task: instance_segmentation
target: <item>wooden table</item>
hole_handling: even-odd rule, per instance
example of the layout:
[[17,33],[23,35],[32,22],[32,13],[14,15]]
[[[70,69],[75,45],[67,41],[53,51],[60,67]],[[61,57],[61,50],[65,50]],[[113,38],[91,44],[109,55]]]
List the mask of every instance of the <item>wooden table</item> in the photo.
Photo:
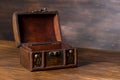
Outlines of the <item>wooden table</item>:
[[79,50],[78,59],[79,57],[78,63],[78,67],[76,68],[71,68],[55,70],[41,71],[34,72],[30,72],[24,68],[19,64],[19,49],[16,48],[14,42],[8,41],[0,41],[0,80],[120,80],[120,52],[106,51],[99,50],[89,49],[80,48]]

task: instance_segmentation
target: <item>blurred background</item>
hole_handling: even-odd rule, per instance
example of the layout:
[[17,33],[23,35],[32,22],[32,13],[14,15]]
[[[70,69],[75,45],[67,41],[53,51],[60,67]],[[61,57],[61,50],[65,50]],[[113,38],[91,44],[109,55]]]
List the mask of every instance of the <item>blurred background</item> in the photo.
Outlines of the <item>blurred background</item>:
[[18,11],[27,11],[38,10],[44,7],[48,8],[50,10],[57,10],[59,11],[60,23],[62,31],[63,39],[63,41],[71,45],[76,47],[89,48],[101,49],[108,50],[116,50],[120,51],[120,0],[9,0],[0,0],[0,40],[7,40],[14,41],[14,39],[12,27],[12,16],[13,12]]

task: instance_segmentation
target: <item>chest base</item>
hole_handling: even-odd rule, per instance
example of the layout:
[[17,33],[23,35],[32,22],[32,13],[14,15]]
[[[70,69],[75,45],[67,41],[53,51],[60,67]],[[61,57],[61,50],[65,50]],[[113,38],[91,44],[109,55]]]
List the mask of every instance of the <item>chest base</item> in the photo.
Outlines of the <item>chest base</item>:
[[62,45],[61,43],[59,44],[54,44],[50,45],[52,44],[42,45],[37,45],[27,46],[25,45],[20,48],[21,53],[20,54],[20,61],[21,65],[30,70],[31,71],[43,70],[56,69],[65,68],[72,67],[76,67],[77,65],[77,49],[75,48],[69,47],[66,45]]

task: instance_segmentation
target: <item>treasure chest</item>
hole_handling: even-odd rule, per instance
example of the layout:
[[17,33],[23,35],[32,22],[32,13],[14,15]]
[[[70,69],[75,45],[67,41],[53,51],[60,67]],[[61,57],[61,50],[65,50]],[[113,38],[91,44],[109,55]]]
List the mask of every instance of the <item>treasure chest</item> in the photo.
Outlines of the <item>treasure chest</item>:
[[20,48],[20,64],[24,67],[31,71],[41,70],[56,69],[64,68],[73,67],[77,66],[77,49],[70,46],[71,45],[66,44],[62,41],[61,32],[60,26],[59,23],[58,11],[49,11],[45,9],[41,9],[41,10],[29,12],[24,12],[18,13],[20,12],[15,12],[13,15],[13,28],[15,40],[17,47]]

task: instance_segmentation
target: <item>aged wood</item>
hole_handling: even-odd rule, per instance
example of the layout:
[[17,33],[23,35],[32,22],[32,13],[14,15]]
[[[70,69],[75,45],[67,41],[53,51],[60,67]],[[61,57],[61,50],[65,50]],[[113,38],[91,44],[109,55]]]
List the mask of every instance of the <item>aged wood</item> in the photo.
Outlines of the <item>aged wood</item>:
[[56,11],[48,11],[50,12],[43,13],[41,12],[35,13],[27,12],[29,13],[25,12],[27,13],[23,12],[20,12],[14,13],[13,18],[13,29],[15,37],[15,41],[17,42],[17,44],[32,42],[30,43],[35,42],[54,42],[61,41],[61,36],[59,26],[58,19],[57,14],[58,16],[58,12]]
[[22,12],[18,13],[18,12],[13,14],[13,29],[16,43],[19,48],[20,46],[21,51],[20,58],[20,63],[26,68],[31,71],[38,70],[54,69],[58,68],[62,68],[73,67],[77,66],[77,49],[72,47],[68,45],[63,43],[61,35],[61,31],[58,19],[58,12],[56,11],[46,11],[46,8],[43,8],[43,9],[36,11],[37,10],[30,12]]
[[[72,47],[66,48],[63,46],[62,48],[61,44],[57,45],[59,44],[55,45],[50,44],[48,45],[44,45],[30,46],[26,47],[28,46],[24,46],[20,48],[21,50],[20,61],[23,66],[31,71],[38,70],[54,69],[61,68],[73,67],[77,66],[77,53],[75,48],[70,48]],[[39,62],[41,66],[34,67],[36,66],[33,65],[36,65],[36,60],[34,63],[35,56],[36,55],[38,59],[40,59],[41,62]],[[72,52],[70,52],[68,51],[72,50]],[[57,54],[52,54],[55,52]],[[39,57],[37,56],[41,55],[41,57]],[[38,61],[37,62],[38,64]]]
[[81,48],[79,49],[78,60],[79,67],[75,68],[62,69],[56,70],[43,71],[35,72],[30,72],[21,66],[19,62],[19,49],[15,46],[14,42],[8,41],[0,41],[0,80],[35,80],[70,80],[119,80],[120,78],[120,52],[108,51],[97,50],[93,49],[89,49]]

